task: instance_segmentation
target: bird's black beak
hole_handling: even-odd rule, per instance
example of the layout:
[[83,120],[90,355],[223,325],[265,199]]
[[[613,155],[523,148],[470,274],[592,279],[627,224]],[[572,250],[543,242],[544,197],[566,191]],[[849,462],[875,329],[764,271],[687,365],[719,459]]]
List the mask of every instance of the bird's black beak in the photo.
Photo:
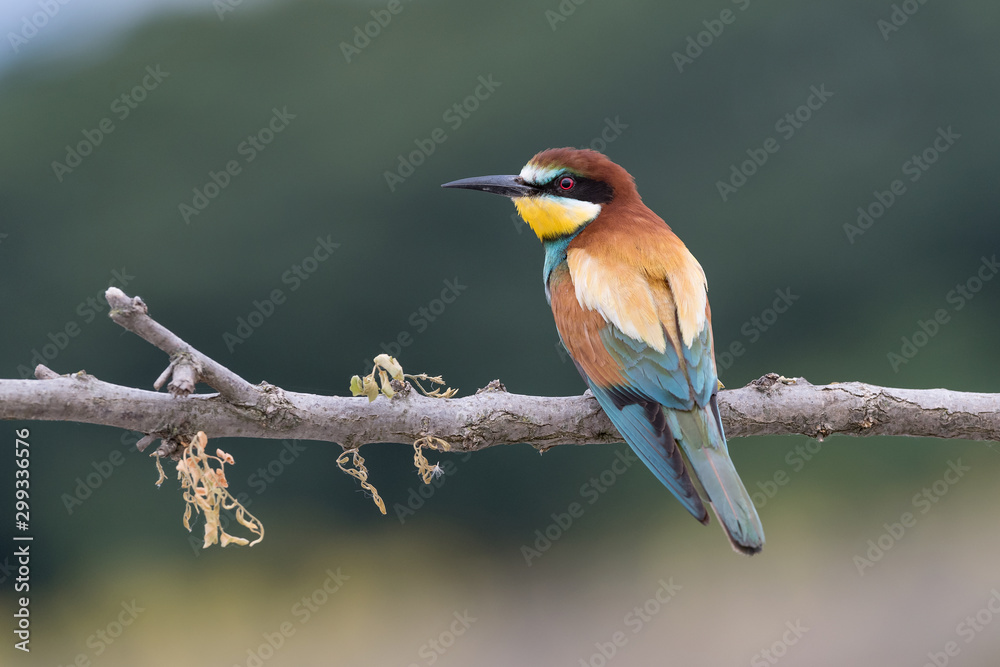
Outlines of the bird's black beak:
[[458,188],[479,190],[508,197],[522,197],[537,194],[539,190],[535,186],[527,184],[519,176],[495,175],[462,179],[443,184],[442,188]]

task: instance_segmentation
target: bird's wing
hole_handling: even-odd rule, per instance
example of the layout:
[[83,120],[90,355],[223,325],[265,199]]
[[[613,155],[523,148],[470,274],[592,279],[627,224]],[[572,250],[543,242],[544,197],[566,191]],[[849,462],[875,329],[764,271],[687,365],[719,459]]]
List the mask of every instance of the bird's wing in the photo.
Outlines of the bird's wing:
[[576,303],[564,304],[562,316],[565,321],[588,314],[590,319],[599,319],[604,326],[592,327],[585,343],[582,335],[572,335],[573,341],[591,347],[599,345],[606,355],[583,355],[580,362],[588,376],[637,400],[653,400],[668,408],[684,410],[707,406],[717,386],[710,313],[704,274],[699,264],[678,240],[679,246],[664,261],[662,253],[636,257],[627,263],[614,256],[602,257],[583,249],[569,249],[566,264]]
[[[634,266],[602,260],[581,250],[570,250],[565,268],[550,280],[553,310],[560,336],[606,413],[628,442],[654,473],[696,518],[706,523],[708,515],[690,476],[700,483],[737,551],[756,553],[763,545],[763,532],[752,502],[730,460],[715,396],[718,388],[710,316],[702,270],[693,257],[685,275]],[[681,312],[680,302],[700,304],[704,310],[700,319]]]
[[[599,402],[615,426],[652,472],[699,521],[708,522],[708,513],[687,471],[662,407],[666,406],[684,410],[692,407],[697,399],[687,376],[690,359],[713,366],[710,331],[697,339],[692,351],[678,353],[673,342],[665,343],[661,352],[626,334],[599,311],[582,307],[567,266],[562,264],[550,277],[551,304],[561,339]],[[667,325],[659,325],[662,337],[676,331],[676,316]],[[664,289],[660,297],[669,297],[669,290]],[[662,302],[663,309],[673,304]]]

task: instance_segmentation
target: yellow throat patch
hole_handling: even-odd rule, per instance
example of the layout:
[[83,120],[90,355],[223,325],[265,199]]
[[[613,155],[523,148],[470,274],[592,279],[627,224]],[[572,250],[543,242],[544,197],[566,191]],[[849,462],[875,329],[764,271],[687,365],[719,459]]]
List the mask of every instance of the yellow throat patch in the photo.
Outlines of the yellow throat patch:
[[546,195],[512,198],[519,214],[532,229],[541,241],[550,240],[573,233],[597,217],[601,210],[601,205],[580,200]]

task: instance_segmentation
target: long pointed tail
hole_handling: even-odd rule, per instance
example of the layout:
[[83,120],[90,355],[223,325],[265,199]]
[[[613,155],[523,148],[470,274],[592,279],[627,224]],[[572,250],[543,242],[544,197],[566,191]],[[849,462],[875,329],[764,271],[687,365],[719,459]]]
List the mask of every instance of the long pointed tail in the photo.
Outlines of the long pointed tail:
[[689,411],[664,409],[670,427],[708,499],[736,551],[750,555],[760,552],[765,542],[762,526],[753,503],[730,459],[716,401],[714,397],[709,405]]

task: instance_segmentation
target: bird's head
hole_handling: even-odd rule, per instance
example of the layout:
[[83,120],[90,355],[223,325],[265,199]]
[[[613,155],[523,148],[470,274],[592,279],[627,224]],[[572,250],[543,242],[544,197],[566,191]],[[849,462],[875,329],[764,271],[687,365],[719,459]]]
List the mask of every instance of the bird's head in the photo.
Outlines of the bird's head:
[[518,175],[474,177],[446,183],[442,187],[480,190],[512,198],[520,215],[542,241],[552,241],[574,234],[598,217],[602,210],[613,201],[635,195],[634,180],[624,169],[599,152],[587,149],[555,148],[539,152],[524,166]]

